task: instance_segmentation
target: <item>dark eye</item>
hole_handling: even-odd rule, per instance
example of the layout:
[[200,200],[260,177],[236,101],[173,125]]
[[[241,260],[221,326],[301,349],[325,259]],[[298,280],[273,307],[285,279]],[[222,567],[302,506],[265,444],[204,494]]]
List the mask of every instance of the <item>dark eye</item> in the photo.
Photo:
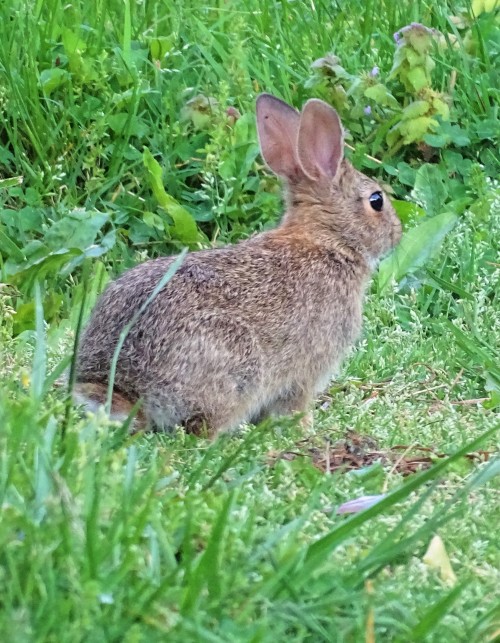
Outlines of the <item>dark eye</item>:
[[380,191],[376,191],[370,195],[369,200],[371,206],[375,211],[379,212],[382,210],[384,203],[383,196],[381,192]]

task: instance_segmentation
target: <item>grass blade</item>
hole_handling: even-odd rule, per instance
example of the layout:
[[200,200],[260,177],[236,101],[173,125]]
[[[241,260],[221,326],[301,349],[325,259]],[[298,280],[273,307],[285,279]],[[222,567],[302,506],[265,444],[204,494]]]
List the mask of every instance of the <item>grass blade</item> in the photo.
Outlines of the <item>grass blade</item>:
[[65,441],[66,432],[69,426],[72,406],[72,394],[76,378],[76,364],[78,347],[83,325],[84,314],[85,310],[88,290],[87,285],[88,285],[90,270],[90,262],[85,262],[83,266],[82,277],[82,297],[78,314],[77,322],[73,344],[68,381],[66,405],[64,418],[61,431],[61,446],[63,446]]
[[431,633],[435,627],[447,614],[466,586],[466,582],[456,586],[441,599],[432,606],[412,629],[409,640],[416,641],[422,641],[426,640],[427,635]]
[[163,288],[170,280],[181,265],[187,253],[187,249],[184,249],[172,263],[165,274],[158,283],[151,294],[140,308],[133,316],[131,320],[121,331],[117,345],[114,352],[110,370],[107,398],[105,408],[108,415],[111,411],[111,407],[114,383],[119,355],[128,334],[140,317]]
[[227,499],[222,508],[214,525],[205,550],[200,559],[198,564],[189,581],[188,589],[182,605],[182,613],[189,613],[194,609],[204,587],[206,586],[211,597],[216,600],[220,597],[221,591],[220,577],[221,579],[220,560],[224,532],[227,526],[230,513],[237,496],[237,490],[233,489],[228,495]]
[[31,389],[33,397],[38,401],[42,397],[44,389],[46,373],[46,347],[44,321],[44,313],[39,282],[35,283],[35,318],[36,340],[32,372]]

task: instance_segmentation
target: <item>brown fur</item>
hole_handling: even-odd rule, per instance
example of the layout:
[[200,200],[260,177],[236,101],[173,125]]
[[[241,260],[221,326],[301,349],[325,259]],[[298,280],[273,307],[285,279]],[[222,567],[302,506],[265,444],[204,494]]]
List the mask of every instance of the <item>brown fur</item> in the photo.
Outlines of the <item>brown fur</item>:
[[[363,293],[376,260],[399,241],[401,226],[387,197],[382,212],[374,212],[367,198],[380,187],[341,158],[342,143],[340,125],[335,112],[319,101],[310,101],[304,108],[304,126],[300,114],[276,98],[265,95],[259,98],[257,110],[261,149],[271,168],[288,180],[287,209],[280,226],[236,245],[189,254],[171,280],[154,299],[128,334],[117,363],[115,386],[123,410],[141,399],[146,423],[164,431],[178,424],[197,434],[205,428],[212,434],[235,426],[244,421],[258,421],[271,414],[282,415],[306,411],[315,395],[323,389],[360,332]],[[174,259],[160,258],[132,268],[108,286],[98,303],[83,336],[77,361],[77,396],[88,399],[91,406],[104,401],[111,360],[121,330],[147,299]],[[303,168],[297,145],[299,133],[307,152]],[[313,137],[309,130],[314,126],[320,129]]]
[[[89,409],[95,411],[106,402],[108,386],[98,382],[79,382],[75,390],[74,395],[77,402],[85,404]],[[126,398],[114,389],[112,396],[111,407],[111,418],[120,421],[124,421],[134,411],[134,405]],[[133,422],[134,429],[139,430],[147,427],[147,419],[140,408],[136,412]]]

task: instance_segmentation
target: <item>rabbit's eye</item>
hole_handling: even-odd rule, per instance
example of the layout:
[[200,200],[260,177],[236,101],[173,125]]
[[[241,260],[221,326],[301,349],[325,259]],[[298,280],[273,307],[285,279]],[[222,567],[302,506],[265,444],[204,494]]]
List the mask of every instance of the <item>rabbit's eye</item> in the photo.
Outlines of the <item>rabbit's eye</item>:
[[371,206],[375,211],[379,212],[382,210],[384,203],[383,196],[381,192],[380,191],[376,191],[370,195],[369,200]]

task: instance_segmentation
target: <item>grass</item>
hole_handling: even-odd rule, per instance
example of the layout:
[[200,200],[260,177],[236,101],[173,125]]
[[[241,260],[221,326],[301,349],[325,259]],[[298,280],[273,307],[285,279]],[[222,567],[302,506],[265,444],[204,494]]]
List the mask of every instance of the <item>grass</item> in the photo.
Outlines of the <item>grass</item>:
[[[94,4],[48,0],[29,9],[17,0],[0,9],[0,418],[0,628],[5,640],[20,641],[413,641],[494,641],[499,633],[498,471],[500,372],[498,91],[498,12],[491,3],[366,2],[358,15],[348,3],[255,3],[251,0],[205,4],[100,0]],[[69,364],[77,330],[109,279],[146,257],[238,239],[274,224],[280,210],[279,189],[258,158],[253,117],[255,94],[265,89],[297,105],[316,95],[336,105],[350,133],[354,164],[390,186],[407,235],[403,249],[384,262],[366,299],[364,334],[339,376],[316,404],[314,431],[304,435],[293,418],[245,428],[210,442],[187,435],[129,435],[126,425],[110,424],[104,415],[84,416],[54,383]],[[424,54],[435,65],[427,85],[416,91],[405,68],[391,76],[396,48],[392,35],[414,21],[441,31],[444,43]],[[430,564],[424,554],[436,533],[442,539],[457,581]],[[404,477],[405,465],[418,445],[432,449],[433,466]],[[381,502],[349,517],[336,512],[344,502],[371,494],[386,494]],[[405,118],[420,99],[436,124]],[[334,455],[347,452],[359,459],[359,468],[334,468]],[[433,98],[450,105],[449,118],[435,117]],[[398,463],[385,458],[397,445],[405,447]],[[366,460],[366,452],[380,451],[379,461]],[[226,109],[237,108],[240,118],[227,118]],[[324,58],[333,51],[340,63]]]

